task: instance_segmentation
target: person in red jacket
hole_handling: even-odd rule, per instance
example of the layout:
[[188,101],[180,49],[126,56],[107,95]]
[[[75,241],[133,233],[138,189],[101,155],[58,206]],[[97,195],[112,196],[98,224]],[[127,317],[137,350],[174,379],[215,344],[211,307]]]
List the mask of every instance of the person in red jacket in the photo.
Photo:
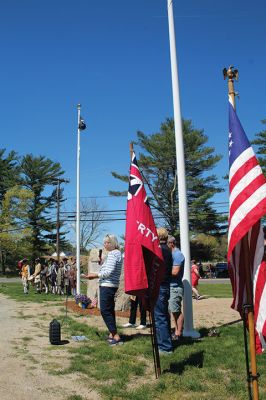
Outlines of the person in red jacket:
[[192,260],[191,272],[192,290],[193,294],[194,294],[196,299],[199,300],[201,297],[199,293],[197,288],[200,277],[199,269],[198,265],[197,265],[195,260]]

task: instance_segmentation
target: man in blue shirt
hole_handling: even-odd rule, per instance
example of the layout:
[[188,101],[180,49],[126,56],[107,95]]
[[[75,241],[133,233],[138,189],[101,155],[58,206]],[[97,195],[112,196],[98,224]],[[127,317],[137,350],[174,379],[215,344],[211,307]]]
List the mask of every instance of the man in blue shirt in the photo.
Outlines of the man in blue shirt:
[[173,263],[171,280],[170,283],[170,290],[169,309],[172,314],[174,323],[175,330],[172,336],[172,340],[179,340],[182,335],[184,321],[184,317],[182,311],[182,301],[184,292],[182,278],[183,280],[185,258],[181,252],[176,246],[176,241],[173,236],[169,236],[167,242],[168,246],[172,252]]

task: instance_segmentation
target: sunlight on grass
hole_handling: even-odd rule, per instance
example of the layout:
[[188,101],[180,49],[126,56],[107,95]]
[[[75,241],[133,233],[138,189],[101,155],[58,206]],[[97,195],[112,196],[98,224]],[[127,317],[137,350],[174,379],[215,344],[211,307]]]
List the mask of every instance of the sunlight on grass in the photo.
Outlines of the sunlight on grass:
[[[47,346],[45,350],[57,359],[46,367],[50,375],[65,375],[75,373],[79,373],[83,383],[97,391],[103,399],[116,400],[166,400],[170,399],[209,400],[243,400],[248,398],[242,323],[220,326],[218,336],[208,336],[209,329],[203,326],[200,330],[201,340],[194,340],[190,338],[184,338],[177,344],[173,354],[167,357],[161,358],[162,376],[157,380],[155,379],[150,336],[137,333],[124,335],[124,345],[111,347],[107,343],[106,338],[107,332],[96,327],[80,322],[74,317],[66,317],[61,299],[61,314],[57,319],[61,324],[62,337],[69,340],[68,346]],[[217,297],[231,297],[231,285],[223,284],[201,284],[202,294],[211,295],[212,292]],[[259,379],[260,399],[266,398],[266,353],[257,357],[258,371],[261,375]],[[20,286],[9,286],[15,284],[9,284],[3,288],[0,284],[0,292],[24,301]],[[85,335],[89,340],[82,342],[73,342],[71,336]],[[32,295],[32,300],[27,296],[27,301],[42,302],[42,295],[38,296]],[[66,400],[84,400],[78,395],[71,395]],[[21,342],[25,347],[30,338],[26,336],[21,338]],[[49,304],[50,299],[44,296],[44,300]],[[47,317],[45,311],[41,318]],[[20,290],[20,294],[16,294],[16,290]]]

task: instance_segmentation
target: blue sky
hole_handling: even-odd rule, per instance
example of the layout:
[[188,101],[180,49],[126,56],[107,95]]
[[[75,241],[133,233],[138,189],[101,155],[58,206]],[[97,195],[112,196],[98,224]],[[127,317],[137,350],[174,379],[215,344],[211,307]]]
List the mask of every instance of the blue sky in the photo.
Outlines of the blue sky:
[[[81,134],[81,158],[80,165],[81,197],[97,197],[99,204],[107,209],[126,209],[126,199],[107,198],[109,189],[124,190],[126,186],[111,177],[110,170],[127,174],[129,167],[129,142],[135,139],[137,129],[147,134],[157,132],[162,122],[173,114],[167,11],[167,0],[44,0],[10,0],[1,4],[0,26],[1,44],[1,74],[0,117],[1,148],[17,151],[21,155],[27,154],[44,155],[61,164],[71,182],[64,189],[68,199],[64,206],[64,211],[72,211],[75,207],[76,186],[77,104],[82,103],[82,115],[87,124],[87,130]],[[220,179],[228,170],[227,147],[228,116],[227,97],[227,85],[223,79],[222,69],[232,64],[239,69],[239,81],[235,87],[241,96],[237,106],[238,115],[249,138],[253,139],[255,133],[264,128],[260,121],[266,118],[265,100],[266,86],[265,74],[266,68],[265,43],[266,31],[266,3],[262,0],[236,0],[232,3],[192,0],[184,2],[175,0],[174,7],[176,42],[178,59],[182,116],[193,121],[195,128],[202,129],[209,138],[209,143],[224,157],[215,170]],[[122,234],[124,230],[124,221],[105,225],[106,231]],[[216,202],[227,202],[227,193],[217,196]]]

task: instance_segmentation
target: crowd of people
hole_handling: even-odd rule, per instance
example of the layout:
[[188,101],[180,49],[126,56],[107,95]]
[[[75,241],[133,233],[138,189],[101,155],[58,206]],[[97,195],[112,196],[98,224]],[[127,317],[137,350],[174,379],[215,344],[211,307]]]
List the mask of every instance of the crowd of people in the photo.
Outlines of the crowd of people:
[[44,261],[39,258],[36,258],[33,266],[30,266],[29,260],[25,258],[21,260],[20,273],[22,281],[24,294],[28,294],[31,286],[35,291],[37,293],[49,293],[61,295],[76,295],[76,262],[74,258],[65,258],[58,262],[54,257]]
[[[158,298],[154,307],[154,316],[158,346],[160,354],[168,354],[173,352],[173,341],[179,341],[182,335],[184,322],[184,317],[182,311],[182,301],[184,292],[183,283],[184,266],[185,260],[184,256],[177,246],[175,238],[168,235],[168,231],[164,228],[158,228],[157,232],[165,266],[165,271],[160,285]],[[100,312],[109,332],[107,339],[108,344],[112,346],[124,344],[117,330],[115,311],[115,296],[119,286],[122,267],[122,255],[115,235],[106,235],[103,244],[107,254],[105,258],[99,257],[100,269],[98,273],[81,274],[81,278],[90,279],[99,279]],[[22,260],[21,276],[23,285],[24,293],[28,294],[30,282],[34,285],[37,294],[42,292],[63,295],[76,295],[76,264],[74,259],[63,258],[59,263],[51,257],[48,262],[42,263],[38,257],[35,261],[34,272],[30,267],[27,259]],[[146,329],[146,310],[140,298],[131,296],[130,301],[131,305],[129,322],[122,327],[132,327]],[[197,287],[200,276],[199,267],[193,259],[192,266],[192,289],[196,299],[200,298]],[[136,326],[137,311],[140,307],[140,324]],[[173,323],[173,331],[171,327],[171,319]]]

